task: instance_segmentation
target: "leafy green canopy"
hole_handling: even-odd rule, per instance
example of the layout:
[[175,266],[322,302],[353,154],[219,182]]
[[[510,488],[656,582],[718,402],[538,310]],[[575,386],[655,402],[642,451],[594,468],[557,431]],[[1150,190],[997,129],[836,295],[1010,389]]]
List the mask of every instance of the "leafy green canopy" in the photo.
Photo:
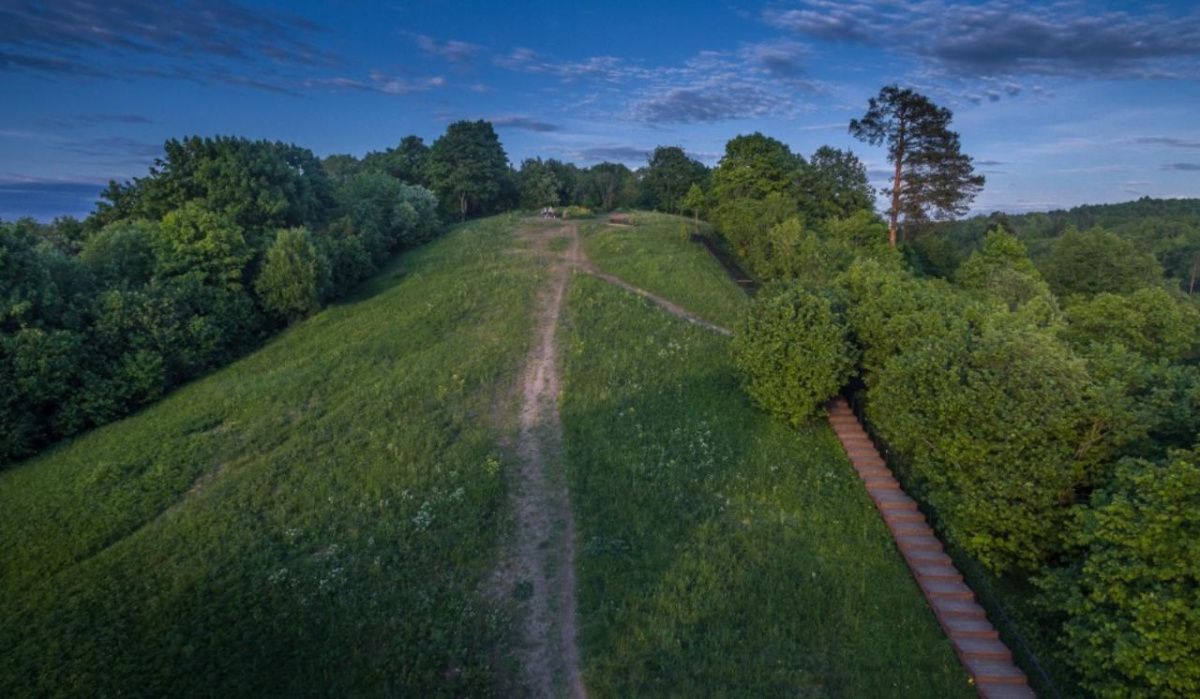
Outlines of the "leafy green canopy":
[[682,202],[692,184],[703,184],[708,176],[708,170],[702,163],[687,156],[682,148],[674,146],[660,146],[653,151],[641,176],[642,204],[648,208],[671,213],[679,213],[682,209]]
[[894,166],[893,182],[882,192],[892,200],[888,211],[891,240],[895,245],[901,220],[910,227],[933,218],[944,218],[961,215],[984,185],[984,176],[975,175],[971,157],[961,153],[958,134],[948,129],[952,116],[950,110],[936,105],[926,97],[912,90],[893,85],[882,88],[877,96],[870,98],[867,111],[862,118],[850,120],[850,134],[875,146],[886,143],[889,162]]
[[469,215],[489,213],[497,209],[509,173],[507,157],[490,122],[480,121],[461,121],[450,124],[446,132],[434,142],[429,155],[428,171],[430,183],[441,199],[444,210],[454,212],[462,221]]
[[853,374],[856,356],[847,339],[847,329],[827,298],[795,286],[776,294],[765,295],[756,300],[737,327],[732,346],[734,361],[742,373],[747,393],[763,408],[793,424],[799,424],[814,417],[831,397],[835,396]]
[[1200,561],[1200,449],[1174,452],[1164,464],[1132,459],[1120,463],[1109,485],[1092,495],[1089,505],[1076,509],[1071,541],[1076,550],[1071,564],[1058,569],[1041,580],[1053,608],[1066,615],[1061,652],[1079,674],[1083,685],[1098,697],[1151,696],[1169,698],[1193,697],[1200,693]]

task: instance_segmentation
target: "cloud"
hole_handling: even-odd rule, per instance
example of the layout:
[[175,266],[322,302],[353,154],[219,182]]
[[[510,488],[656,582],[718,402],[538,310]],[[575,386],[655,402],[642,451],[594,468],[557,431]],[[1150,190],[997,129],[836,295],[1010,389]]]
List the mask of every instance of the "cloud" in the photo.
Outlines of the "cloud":
[[445,80],[439,76],[416,80],[387,74],[380,71],[372,71],[366,79],[340,77],[311,79],[304,82],[304,87],[310,87],[370,92],[394,95],[401,95],[428,90],[435,87],[445,86]]
[[650,95],[634,104],[631,111],[632,117],[636,120],[652,124],[701,123],[766,116],[784,111],[790,104],[789,100],[777,93],[765,90],[760,86],[748,83],[727,82],[719,79],[701,87],[672,87],[659,94]]
[[653,76],[653,71],[646,69],[614,56],[597,56],[575,61],[562,61],[548,58],[531,49],[518,47],[507,54],[496,59],[496,64],[501,67],[516,71],[553,76],[569,82],[587,79],[613,83],[633,78],[645,79]]
[[536,132],[552,132],[562,130],[559,125],[537,120],[533,118],[525,116],[503,116],[491,118],[491,123],[496,127],[528,130]]
[[71,115],[56,117],[46,117],[35,120],[39,125],[57,128],[81,128],[91,126],[107,124],[134,125],[146,125],[154,123],[151,119],[137,114],[101,114],[89,114]]
[[773,77],[786,82],[798,80],[807,83],[804,62],[810,55],[810,50],[806,45],[790,40],[786,39],[743,45],[738,54],[749,64],[760,68]]
[[1141,137],[1133,138],[1132,142],[1136,144],[1145,145],[1167,146],[1170,147],[1192,149],[1200,148],[1200,139],[1191,139],[1174,137],[1154,136],[1152,137]]
[[577,152],[578,159],[589,162],[594,161],[638,162],[643,163],[647,161],[651,153],[651,149],[633,146],[621,146],[601,146],[585,148]]
[[477,55],[482,52],[483,47],[472,43],[454,40],[450,40],[440,43],[428,35],[413,35],[417,45],[426,54],[446,60],[452,63],[465,66],[473,63]]
[[977,165],[987,167],[993,167],[1008,164],[1004,161],[992,160],[976,160],[973,162]]
[[1158,10],[1116,11],[1079,1],[1058,2],[1042,6],[1017,5],[1007,0],[987,0],[971,4],[932,0],[908,3],[897,0],[834,2],[830,0],[808,0],[790,9],[768,9],[763,16],[767,23],[813,39],[878,46],[915,57],[937,72],[959,77],[1037,75],[1102,78],[1125,77],[1190,77],[1200,61],[1200,12],[1174,16]]
[[1161,169],[1165,171],[1176,171],[1193,172],[1200,171],[1200,163],[1177,162],[1162,165]]
[[93,209],[105,184],[101,182],[41,180],[34,178],[10,176],[0,176],[0,220],[12,220],[23,217],[30,217],[43,221],[48,221],[60,215],[85,216]]
[[149,143],[126,137],[118,136],[106,137],[65,142],[62,147],[66,150],[79,155],[109,159],[120,159],[137,162],[148,161],[162,155],[163,147],[161,143]]
[[69,2],[36,2],[32,0],[14,0],[0,6],[0,71],[23,71],[71,77],[98,77],[121,78],[131,75],[187,80],[206,84],[221,83],[282,92],[299,80],[286,78],[281,72],[330,68],[337,64],[337,57],[310,41],[322,28],[296,15],[260,9],[251,9],[229,1],[211,3],[192,0],[161,2],[146,0],[73,0]]

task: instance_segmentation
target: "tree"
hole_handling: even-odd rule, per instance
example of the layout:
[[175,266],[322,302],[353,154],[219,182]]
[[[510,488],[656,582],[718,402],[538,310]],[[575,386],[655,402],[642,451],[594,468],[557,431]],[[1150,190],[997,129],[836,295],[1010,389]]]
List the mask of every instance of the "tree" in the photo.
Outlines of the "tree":
[[410,135],[403,138],[398,146],[382,152],[372,152],[363,157],[362,170],[383,172],[408,184],[429,186],[428,169],[430,149],[419,136]]
[[865,165],[851,152],[823,145],[815,151],[809,161],[809,166],[813,198],[818,205],[828,209],[833,216],[847,217],[861,210],[874,211],[874,192],[869,183]]
[[878,96],[870,98],[868,110],[861,119],[852,119],[849,125],[850,134],[873,145],[887,144],[889,162],[895,167],[891,186],[883,192],[892,199],[889,211],[889,242],[895,246],[902,215],[906,224],[926,221],[930,218],[946,218],[964,213],[984,184],[984,177],[974,174],[972,159],[960,151],[959,136],[948,128],[953,113],[912,90],[892,85],[882,88]]
[[794,285],[780,293],[760,296],[751,305],[734,334],[732,349],[734,360],[742,374],[746,391],[758,405],[795,426],[819,414],[823,404],[836,394],[854,373],[856,354],[847,336],[847,328],[829,300]]
[[978,292],[984,296],[1002,302],[1009,310],[1015,310],[1035,299],[1041,299],[1053,305],[1050,289],[1028,256],[1026,248],[1018,239],[1002,229],[997,228],[987,234],[981,249],[977,250],[957,270],[955,279],[962,288]]
[[468,214],[488,211],[502,192],[502,181],[508,177],[508,162],[507,157],[490,122],[481,121],[461,121],[451,124],[444,135],[435,141],[430,152],[429,173],[432,186],[442,200],[443,207],[457,212],[461,221],[465,220]]
[[694,223],[698,223],[699,216],[705,207],[705,195],[703,190],[698,183],[693,183],[687,192],[681,203],[682,210],[689,211],[693,214]]
[[227,216],[210,210],[198,202],[192,201],[165,216],[160,227],[153,230],[152,246],[155,252],[156,266],[155,274],[159,277],[171,277],[182,276],[196,278],[206,285],[234,290],[241,290],[246,268],[253,256],[253,251],[245,240],[242,230]]
[[681,201],[692,184],[701,183],[707,178],[708,170],[702,163],[688,157],[681,147],[670,146],[661,146],[656,148],[650,157],[642,178],[643,193],[646,198],[646,203],[652,208],[673,213],[680,212]]
[[1090,502],[1076,511],[1070,538],[1077,550],[1069,565],[1042,579],[1050,604],[1065,614],[1062,656],[1073,666],[1087,689],[1097,697],[1196,697],[1200,688],[1200,572],[1200,449],[1173,452],[1162,465],[1135,459],[1121,461],[1110,484],[1092,495]]
[[1161,267],[1152,254],[1140,251],[1130,242],[1099,227],[1083,232],[1071,227],[1056,241],[1042,263],[1042,270],[1053,291],[1060,296],[1081,295],[1087,297],[1102,293],[1129,294],[1139,288],[1158,284],[1163,276]]
[[632,205],[637,196],[626,196],[631,192],[636,190],[636,179],[628,167],[622,164],[604,162],[591,167],[588,171],[587,185],[589,190],[590,203],[595,208],[610,210],[621,205]]
[[560,193],[560,183],[553,169],[549,167],[539,158],[531,158],[523,161],[517,175],[520,204],[523,208],[531,209],[549,206],[557,206],[564,203]]
[[280,230],[274,242],[268,249],[263,268],[255,284],[255,288],[266,307],[292,321],[303,317],[319,309],[329,281],[328,263],[321,255],[314,244],[308,231],[304,227]]

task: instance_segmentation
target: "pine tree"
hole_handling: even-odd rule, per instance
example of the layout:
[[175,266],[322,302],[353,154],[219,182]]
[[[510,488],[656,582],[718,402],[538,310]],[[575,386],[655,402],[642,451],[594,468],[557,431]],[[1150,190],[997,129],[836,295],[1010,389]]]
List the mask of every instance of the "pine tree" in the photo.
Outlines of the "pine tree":
[[889,211],[889,242],[895,246],[901,217],[908,223],[961,215],[984,185],[984,176],[975,175],[971,157],[961,153],[958,133],[947,129],[953,115],[950,110],[936,105],[919,93],[892,85],[882,88],[878,96],[869,99],[869,107],[863,118],[850,120],[849,134],[875,145],[887,143],[889,161],[894,165],[893,186],[882,191],[892,199]]

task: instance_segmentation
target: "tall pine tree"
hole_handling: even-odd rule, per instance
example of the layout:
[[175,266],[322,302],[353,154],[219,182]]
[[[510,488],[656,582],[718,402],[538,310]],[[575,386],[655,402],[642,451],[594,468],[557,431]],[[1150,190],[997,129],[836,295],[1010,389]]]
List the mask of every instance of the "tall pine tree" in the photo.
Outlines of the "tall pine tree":
[[893,186],[882,191],[892,199],[889,211],[889,241],[894,246],[897,240],[901,216],[906,224],[917,223],[933,218],[946,218],[964,213],[984,184],[984,176],[974,174],[972,158],[960,152],[959,135],[947,127],[953,116],[950,110],[936,105],[924,96],[909,89],[893,85],[882,88],[878,96],[870,99],[868,110],[862,118],[850,120],[849,134],[874,145],[887,144],[889,162],[894,165]]

